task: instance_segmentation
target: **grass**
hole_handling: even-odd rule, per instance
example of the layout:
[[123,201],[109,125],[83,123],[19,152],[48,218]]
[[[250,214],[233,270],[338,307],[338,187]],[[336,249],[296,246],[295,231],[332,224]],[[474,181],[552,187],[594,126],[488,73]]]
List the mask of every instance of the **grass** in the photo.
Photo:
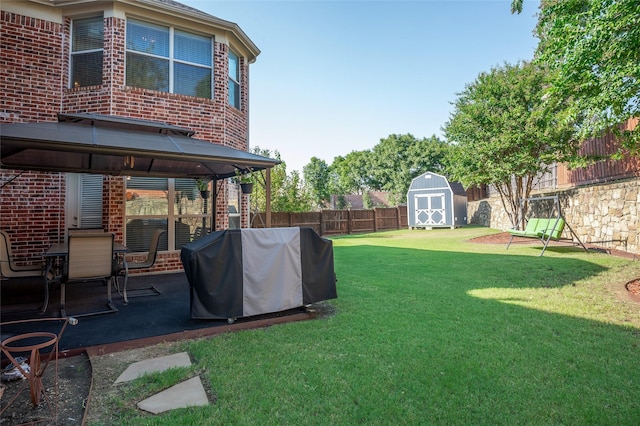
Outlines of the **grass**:
[[[334,238],[334,253],[339,299],[329,302],[335,313],[317,320],[288,324],[182,343],[179,349],[188,351],[196,364],[194,369],[210,387],[216,401],[208,407],[179,410],[154,417],[124,408],[113,413],[121,424],[347,425],[356,424],[511,424],[613,424],[638,424],[640,420],[640,305],[625,299],[623,284],[640,276],[640,262],[564,247],[550,247],[542,258],[539,245],[512,246],[507,252],[504,245],[479,245],[467,241],[492,230],[468,227],[454,230],[400,231]],[[151,385],[148,380],[137,386],[136,395]]]

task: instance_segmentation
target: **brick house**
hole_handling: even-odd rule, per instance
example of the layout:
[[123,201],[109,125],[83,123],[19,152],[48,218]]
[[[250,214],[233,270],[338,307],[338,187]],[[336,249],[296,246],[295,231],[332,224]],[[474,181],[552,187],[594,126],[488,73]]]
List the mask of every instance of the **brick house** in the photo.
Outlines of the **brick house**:
[[[181,270],[179,251],[182,245],[213,229],[247,226],[247,198],[230,179],[235,170],[267,170],[278,162],[249,154],[248,127],[249,66],[261,52],[237,24],[226,21],[171,0],[3,0],[0,4],[0,126],[2,165],[0,172],[0,227],[11,235],[15,257],[32,257],[43,253],[50,244],[64,240],[68,227],[103,227],[132,250],[132,259],[143,258],[152,230],[159,227],[167,230],[154,272]],[[94,148],[89,140],[73,148],[75,132],[112,135],[105,147]],[[203,140],[208,147],[223,150],[221,154],[197,153],[185,160],[184,147],[201,149]],[[212,198],[201,193],[194,177],[206,177]],[[197,175],[193,169],[212,166],[207,175]],[[176,148],[178,152],[164,152],[163,144]],[[28,138],[29,149],[21,149]],[[56,146],[48,152],[43,146]],[[155,154],[145,154],[147,148]]]

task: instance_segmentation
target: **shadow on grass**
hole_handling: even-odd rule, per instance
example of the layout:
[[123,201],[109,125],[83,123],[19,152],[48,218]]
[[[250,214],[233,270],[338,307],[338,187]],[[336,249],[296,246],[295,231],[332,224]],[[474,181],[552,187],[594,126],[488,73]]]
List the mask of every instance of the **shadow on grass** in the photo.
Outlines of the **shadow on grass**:
[[[640,420],[640,381],[638,328],[607,323],[607,315],[615,316],[616,302],[603,300],[606,296],[595,278],[608,274],[607,268],[595,262],[569,257],[540,257],[505,254],[483,254],[360,245],[356,247],[336,247],[336,259],[339,289],[338,311],[351,333],[361,331],[371,353],[380,361],[397,365],[391,379],[380,381],[381,373],[376,365],[367,365],[378,378],[369,384],[388,394],[388,388],[403,389],[393,398],[404,408],[384,407],[407,420],[422,411],[426,423],[483,424],[635,424]],[[576,248],[553,246],[553,252],[571,254]],[[381,411],[372,403],[373,413]]]

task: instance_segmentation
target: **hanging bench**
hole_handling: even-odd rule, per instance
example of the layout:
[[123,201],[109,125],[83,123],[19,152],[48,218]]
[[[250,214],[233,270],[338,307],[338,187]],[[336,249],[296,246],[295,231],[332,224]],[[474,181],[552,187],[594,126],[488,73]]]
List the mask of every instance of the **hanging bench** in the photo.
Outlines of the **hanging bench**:
[[[525,230],[510,229],[506,231],[512,236],[506,248],[507,250],[515,237],[532,238],[540,240],[543,244],[543,248],[540,254],[542,256],[551,240],[557,241],[561,240],[565,227],[566,226],[579,245],[581,245],[585,251],[589,251],[587,249],[561,215],[560,210],[560,206],[558,197],[540,197],[527,199],[526,201],[532,201],[546,199],[554,200],[554,207],[557,211],[558,217],[540,218],[533,217],[528,219]],[[573,238],[569,239],[573,242]]]

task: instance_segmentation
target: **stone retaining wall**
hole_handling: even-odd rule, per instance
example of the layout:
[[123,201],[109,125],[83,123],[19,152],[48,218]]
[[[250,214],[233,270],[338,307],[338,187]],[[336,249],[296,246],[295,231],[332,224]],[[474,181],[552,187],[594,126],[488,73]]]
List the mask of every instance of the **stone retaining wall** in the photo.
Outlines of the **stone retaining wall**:
[[[554,191],[534,194],[537,196],[560,195],[562,213],[569,225],[583,242],[603,247],[626,251],[632,253],[640,254],[640,225],[639,221],[640,209],[640,179],[634,178],[605,184],[591,185],[560,191]],[[468,203],[468,213],[469,223],[476,224],[502,230],[512,228],[511,224],[499,197],[494,197]],[[565,236],[569,235],[566,230]]]

